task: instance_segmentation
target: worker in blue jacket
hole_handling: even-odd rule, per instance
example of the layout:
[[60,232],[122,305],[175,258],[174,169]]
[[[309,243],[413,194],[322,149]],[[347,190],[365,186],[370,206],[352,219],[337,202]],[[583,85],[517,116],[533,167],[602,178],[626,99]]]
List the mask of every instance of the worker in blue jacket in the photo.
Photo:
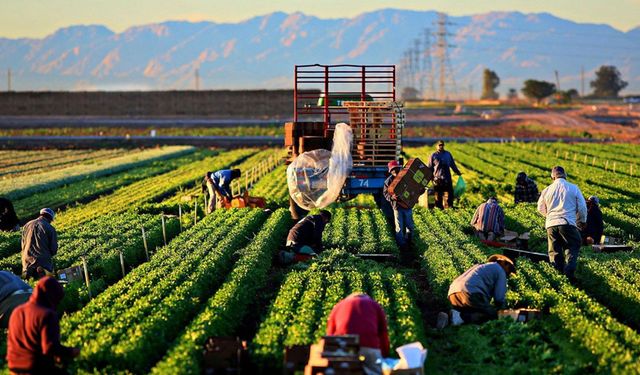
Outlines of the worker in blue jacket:
[[232,199],[232,195],[230,185],[233,180],[240,177],[241,173],[240,169],[225,169],[214,172],[207,172],[205,175],[205,181],[209,196],[209,203],[207,209],[207,213],[211,213],[217,208],[222,207],[224,200],[229,201]]

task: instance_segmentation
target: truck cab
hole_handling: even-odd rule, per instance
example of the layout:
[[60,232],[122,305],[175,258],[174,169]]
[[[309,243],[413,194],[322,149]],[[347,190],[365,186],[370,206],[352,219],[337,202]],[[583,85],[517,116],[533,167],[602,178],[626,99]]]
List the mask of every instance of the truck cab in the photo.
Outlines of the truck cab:
[[[372,194],[379,204],[383,204],[382,190],[387,174],[387,163],[393,160],[401,161],[402,147],[402,132],[405,122],[403,103],[396,101],[395,81],[396,77],[395,65],[296,65],[294,69],[294,120],[285,124],[285,147],[288,149],[289,163],[302,153],[321,148],[331,150],[334,129],[337,123],[344,122],[351,126],[353,133],[353,146],[352,150],[353,168],[342,189],[339,201],[350,200],[359,194]],[[290,198],[292,214],[296,211],[305,214]]]

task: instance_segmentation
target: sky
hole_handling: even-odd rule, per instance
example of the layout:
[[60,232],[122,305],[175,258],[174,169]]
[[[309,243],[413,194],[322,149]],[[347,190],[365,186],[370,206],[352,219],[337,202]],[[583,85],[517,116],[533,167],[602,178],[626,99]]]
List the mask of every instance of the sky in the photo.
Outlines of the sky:
[[608,24],[624,32],[640,25],[640,0],[450,0],[433,1],[425,0],[231,0],[25,0],[0,0],[0,37],[15,38],[25,37],[41,38],[62,27],[81,24],[101,24],[118,33],[132,26],[174,20],[236,22],[277,11],[290,13],[298,11],[323,18],[334,18],[351,17],[364,12],[387,8],[442,11],[454,16],[468,15],[493,11],[519,11],[527,13],[549,12],[559,17],[578,22]]

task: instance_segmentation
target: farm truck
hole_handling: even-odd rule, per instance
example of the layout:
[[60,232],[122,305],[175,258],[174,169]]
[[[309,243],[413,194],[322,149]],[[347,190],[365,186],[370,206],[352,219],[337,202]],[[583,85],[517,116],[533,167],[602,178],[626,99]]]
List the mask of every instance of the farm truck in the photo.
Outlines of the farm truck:
[[[339,201],[345,201],[353,198],[360,194],[372,194],[376,202],[387,214],[390,209],[382,194],[383,185],[386,177],[388,162],[394,160],[402,162],[402,130],[406,121],[402,103],[396,101],[396,71],[394,65],[314,65],[296,65],[294,69],[294,120],[285,124],[285,146],[288,151],[289,163],[302,153],[318,149],[330,149],[336,124],[343,122],[350,124],[353,135],[352,154],[353,168],[340,192]],[[295,220],[307,213],[290,198],[290,209]]]

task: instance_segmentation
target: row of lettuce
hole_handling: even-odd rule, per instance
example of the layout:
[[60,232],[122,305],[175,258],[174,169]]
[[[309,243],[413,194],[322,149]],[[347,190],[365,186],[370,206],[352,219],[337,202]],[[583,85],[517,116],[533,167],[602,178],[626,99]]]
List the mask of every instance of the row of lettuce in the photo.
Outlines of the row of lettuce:
[[[598,298],[591,295],[592,289],[584,290],[569,283],[547,263],[535,263],[520,257],[517,262],[518,273],[511,278],[507,299],[510,307],[531,307],[540,308],[548,314],[545,318],[523,329],[510,327],[515,324],[502,321],[485,324],[480,328],[466,326],[444,336],[436,336],[432,346],[435,352],[429,365],[436,371],[458,371],[463,368],[471,372],[481,372],[487,369],[509,372],[519,369],[523,371],[544,373],[557,371],[570,372],[637,373],[640,369],[637,362],[640,334],[627,324],[633,324],[632,306],[627,311],[631,315],[618,314],[599,302]],[[447,289],[452,280],[471,265],[482,262],[495,250],[482,245],[465,231],[471,212],[462,210],[455,213],[430,212],[420,211],[416,214],[417,235],[417,247],[422,258],[422,265],[427,275],[437,303],[446,306]],[[585,270],[591,263],[589,258],[579,269],[578,280],[587,279],[588,275]],[[454,364],[445,360],[454,350],[463,354]],[[480,342],[492,342],[491,350],[476,347]],[[615,290],[606,284],[600,289],[615,294]],[[505,330],[514,332],[515,336],[508,339],[504,337]],[[514,343],[518,345],[518,350],[508,347]],[[532,346],[522,346],[522,342],[531,342]],[[612,280],[618,280],[618,275],[609,275]]]

